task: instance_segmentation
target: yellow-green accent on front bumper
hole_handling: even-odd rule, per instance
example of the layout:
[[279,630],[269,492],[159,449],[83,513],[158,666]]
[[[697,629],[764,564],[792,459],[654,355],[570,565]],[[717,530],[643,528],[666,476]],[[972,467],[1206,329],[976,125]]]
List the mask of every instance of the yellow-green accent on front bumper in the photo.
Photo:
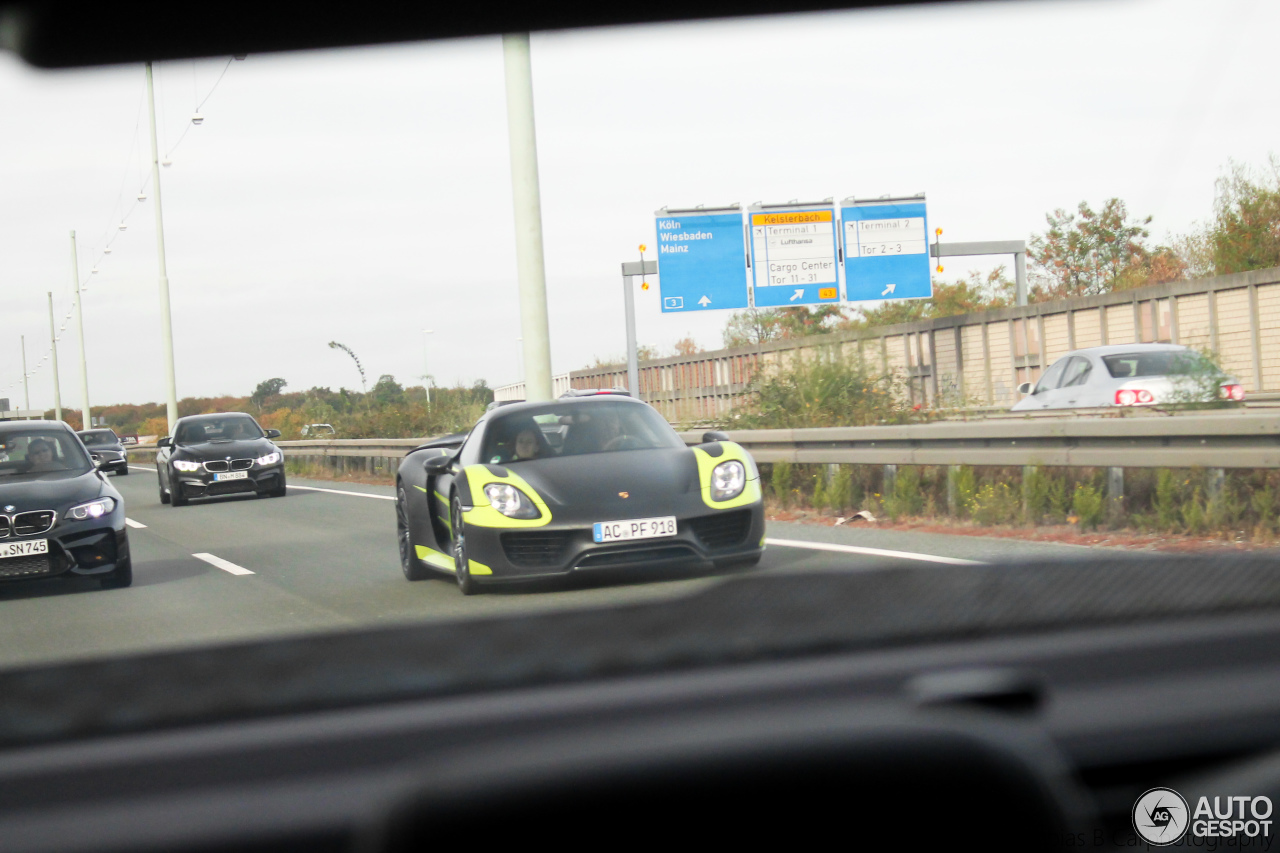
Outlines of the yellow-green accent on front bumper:
[[[456,572],[455,562],[452,557],[421,545],[415,545],[415,549],[418,559],[431,565],[452,572]],[[471,575],[493,575],[492,569],[487,565],[472,560],[468,563]]]
[[418,559],[433,566],[451,571],[456,571],[453,558],[447,555],[421,545],[415,545],[415,549]]
[[[506,476],[493,474],[486,465],[471,465],[464,468],[471,495],[473,509],[463,512],[466,523],[479,527],[500,528],[533,528],[547,525],[552,519],[551,513],[544,500],[522,477],[506,468]],[[484,486],[492,483],[500,483],[514,486],[522,491],[540,512],[539,519],[515,519],[504,515],[493,508],[484,492]],[[490,573],[485,566],[485,573]]]
[[[716,509],[728,509],[755,503],[762,500],[762,492],[758,469],[753,460],[745,449],[733,442],[723,441],[719,443],[723,451],[720,456],[714,457],[698,446],[692,448],[698,465],[702,499],[707,505]],[[742,462],[745,468],[747,480],[742,492],[735,497],[725,501],[717,501],[712,498],[712,472],[717,465],[733,460]]]

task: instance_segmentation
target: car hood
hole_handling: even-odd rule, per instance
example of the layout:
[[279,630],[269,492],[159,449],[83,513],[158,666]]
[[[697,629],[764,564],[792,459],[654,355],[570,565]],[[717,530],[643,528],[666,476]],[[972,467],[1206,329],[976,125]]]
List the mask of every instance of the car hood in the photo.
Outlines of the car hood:
[[[116,497],[116,491],[109,487],[97,472],[92,470],[87,472],[52,472],[40,475],[17,475],[0,478],[0,510],[8,514],[44,509],[60,509],[78,503],[94,499],[106,494]],[[7,506],[13,506],[14,510],[8,510]]]
[[277,448],[268,438],[262,438],[230,441],[222,440],[180,445],[175,448],[175,455],[181,454],[181,458],[200,460],[255,458],[265,455]]
[[[505,466],[524,479],[541,494],[551,508],[570,506],[603,509],[629,499],[634,506],[648,506],[673,496],[700,492],[697,463],[692,450],[685,448],[664,448],[608,452],[542,459],[509,464]],[[628,498],[620,498],[620,492],[627,492]]]

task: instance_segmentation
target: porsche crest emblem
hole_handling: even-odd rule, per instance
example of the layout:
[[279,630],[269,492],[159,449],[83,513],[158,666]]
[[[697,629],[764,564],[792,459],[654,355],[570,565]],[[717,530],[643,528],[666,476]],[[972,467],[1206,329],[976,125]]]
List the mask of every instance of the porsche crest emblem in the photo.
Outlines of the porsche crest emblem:
[[627,499],[630,497],[630,493],[627,491],[620,491],[618,494],[620,498]]

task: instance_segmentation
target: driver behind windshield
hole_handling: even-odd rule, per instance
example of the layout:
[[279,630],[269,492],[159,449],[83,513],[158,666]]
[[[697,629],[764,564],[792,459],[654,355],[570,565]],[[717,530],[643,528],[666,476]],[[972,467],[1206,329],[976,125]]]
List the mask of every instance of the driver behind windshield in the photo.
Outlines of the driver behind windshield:
[[26,456],[26,471],[34,473],[62,470],[66,467],[55,459],[55,450],[51,442],[43,439],[35,439],[29,443]]

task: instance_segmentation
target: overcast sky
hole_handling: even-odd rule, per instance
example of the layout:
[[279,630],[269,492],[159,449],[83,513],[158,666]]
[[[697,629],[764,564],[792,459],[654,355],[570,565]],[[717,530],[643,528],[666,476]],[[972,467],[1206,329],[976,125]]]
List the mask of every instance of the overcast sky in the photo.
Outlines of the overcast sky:
[[[1119,195],[1136,215],[1153,214],[1153,238],[1186,231],[1211,213],[1214,181],[1230,160],[1262,165],[1280,138],[1280,120],[1271,91],[1280,63],[1272,41],[1280,26],[1280,4],[1248,0],[1085,0],[918,8],[534,35],[532,49],[554,372],[576,369],[625,349],[619,262],[636,258],[638,243],[655,244],[653,212],[660,207],[928,193],[930,224],[945,228],[944,240],[1025,239],[1043,227],[1045,211]],[[157,66],[161,153],[182,139],[161,175],[179,396],[248,393],[263,379],[280,375],[297,391],[314,385],[360,387],[354,365],[326,344],[337,339],[359,354],[371,383],[382,373],[414,385],[427,367],[440,385],[485,379],[494,386],[520,378],[512,209],[500,39],[252,57],[233,63],[202,108],[203,125],[189,123],[228,61],[170,62]],[[53,291],[59,324],[71,306],[70,230],[78,233],[91,405],[164,400],[153,201],[135,202],[150,172],[142,66],[46,73],[0,53],[0,396],[22,404],[19,335],[25,336],[33,407],[52,407],[46,292]],[[662,316],[656,288],[638,296],[639,340],[667,349],[686,334],[715,349],[728,312]],[[78,346],[70,323],[59,347],[64,404],[78,408]],[[981,265],[954,259],[944,279]]]

